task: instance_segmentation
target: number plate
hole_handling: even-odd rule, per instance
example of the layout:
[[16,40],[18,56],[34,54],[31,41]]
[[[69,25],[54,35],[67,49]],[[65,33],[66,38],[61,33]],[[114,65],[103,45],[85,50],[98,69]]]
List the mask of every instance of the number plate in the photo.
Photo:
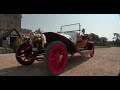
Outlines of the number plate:
[[38,51],[38,49],[36,48],[32,48],[32,51]]

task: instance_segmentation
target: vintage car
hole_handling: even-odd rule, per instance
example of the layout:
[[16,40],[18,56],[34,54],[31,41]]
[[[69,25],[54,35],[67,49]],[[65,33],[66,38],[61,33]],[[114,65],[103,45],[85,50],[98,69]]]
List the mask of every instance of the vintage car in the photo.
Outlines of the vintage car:
[[68,60],[68,54],[73,55],[76,53],[79,53],[81,55],[85,55],[85,53],[90,55],[92,58],[94,54],[94,42],[92,41],[90,41],[90,36],[86,34],[81,35],[81,31],[83,31],[84,33],[84,29],[82,30],[78,29],[80,30],[66,31],[62,32],[62,27],[66,26],[77,25],[81,25],[79,23],[75,24],[65,25],[61,27],[61,31],[56,33],[54,32],[46,32],[42,33],[45,37],[46,43],[45,43],[43,48],[42,43],[42,41],[40,44],[39,40],[43,40],[41,39],[35,38],[39,41],[36,41],[38,44],[35,43],[33,46],[30,39],[27,39],[21,44],[16,53],[16,58],[19,63],[23,65],[30,65],[36,60],[43,60],[43,64],[45,64],[46,70],[52,75],[58,75],[62,73],[65,67]]

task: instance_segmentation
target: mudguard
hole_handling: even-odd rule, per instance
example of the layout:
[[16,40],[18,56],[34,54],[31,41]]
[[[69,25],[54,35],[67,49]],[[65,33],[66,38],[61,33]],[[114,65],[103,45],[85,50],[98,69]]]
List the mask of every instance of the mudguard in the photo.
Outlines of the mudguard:
[[66,46],[67,47],[67,51],[70,53],[73,53],[78,52],[78,51],[74,43],[70,40],[64,36],[61,35],[53,32],[47,32],[43,34],[46,36],[47,45],[53,41],[59,41],[63,42]]

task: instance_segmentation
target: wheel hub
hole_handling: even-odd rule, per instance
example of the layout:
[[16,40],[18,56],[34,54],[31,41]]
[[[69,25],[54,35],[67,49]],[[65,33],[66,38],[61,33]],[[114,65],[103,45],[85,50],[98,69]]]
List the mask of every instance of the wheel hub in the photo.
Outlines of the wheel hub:
[[61,62],[63,58],[63,55],[59,55],[59,59],[58,57],[59,62]]

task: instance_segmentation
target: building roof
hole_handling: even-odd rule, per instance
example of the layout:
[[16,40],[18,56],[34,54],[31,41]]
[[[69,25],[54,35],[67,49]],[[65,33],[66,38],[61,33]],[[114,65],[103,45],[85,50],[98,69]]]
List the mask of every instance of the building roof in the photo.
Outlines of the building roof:
[[4,30],[4,32],[2,33],[0,33],[0,39],[4,39],[3,38],[8,36],[13,30],[16,31],[19,36],[21,36],[17,30],[15,29],[7,29],[9,30]]
[[20,35],[24,34],[28,34],[27,35],[31,32],[33,31],[29,29],[25,29],[21,28],[22,29],[18,31]]

